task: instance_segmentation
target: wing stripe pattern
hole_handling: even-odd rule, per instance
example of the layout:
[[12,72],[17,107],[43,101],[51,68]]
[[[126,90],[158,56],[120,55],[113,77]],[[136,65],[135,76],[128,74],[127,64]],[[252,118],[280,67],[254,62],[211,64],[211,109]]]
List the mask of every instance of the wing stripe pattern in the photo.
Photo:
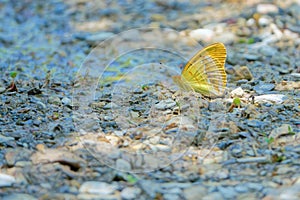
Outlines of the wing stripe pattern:
[[221,43],[215,43],[205,48],[192,57],[190,61],[186,64],[182,72],[182,78],[185,83],[191,86],[195,91],[200,93],[206,96],[213,97],[222,96],[226,87],[227,80],[227,76],[224,67],[225,62],[226,58],[226,50],[225,46]]

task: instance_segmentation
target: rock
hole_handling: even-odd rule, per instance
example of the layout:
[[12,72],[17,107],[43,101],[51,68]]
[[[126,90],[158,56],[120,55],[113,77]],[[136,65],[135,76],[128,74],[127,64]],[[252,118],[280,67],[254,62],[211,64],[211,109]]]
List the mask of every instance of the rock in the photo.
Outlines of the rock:
[[9,142],[10,141],[14,141],[14,138],[12,137],[7,137],[0,134],[0,143],[4,144],[5,143]]
[[263,45],[259,50],[260,53],[265,56],[271,57],[278,53],[277,49],[275,49],[275,48],[268,45]]
[[233,199],[235,198],[237,194],[234,188],[232,187],[224,187],[221,186],[217,187],[219,191],[225,199]]
[[292,76],[296,78],[300,78],[300,73],[291,73],[291,77]]
[[248,120],[247,124],[249,125],[247,126],[258,128],[264,128],[262,127],[266,124],[265,123],[259,120],[258,120],[252,119],[254,120]]
[[270,64],[277,66],[282,66],[280,65],[284,64],[290,65],[290,59],[283,55],[277,54],[275,55],[273,55],[270,61]]
[[270,137],[274,137],[272,138],[276,139],[282,136],[287,135],[292,132],[293,132],[291,126],[292,125],[286,124],[282,124],[281,126],[272,130],[270,135],[268,136]]
[[141,189],[139,188],[132,187],[128,187],[124,189],[121,192],[121,197],[124,199],[137,199],[140,193],[141,193]]
[[114,185],[109,184],[104,182],[92,181],[88,181],[86,182],[85,182],[80,186],[79,191],[81,193],[85,193],[101,195],[106,195],[113,194],[117,189],[118,188]]
[[160,188],[160,184],[157,183],[153,181],[149,180],[142,180],[138,182],[139,185],[145,193],[149,196],[150,196],[151,199],[154,199],[156,195]]
[[22,193],[13,193],[15,194],[10,194],[3,197],[2,200],[38,200],[38,199],[28,194]]
[[201,185],[194,185],[194,186],[184,189],[183,194],[186,200],[192,200],[199,199],[199,197],[202,197],[207,194],[207,190],[205,186]]
[[175,107],[176,106],[176,102],[171,99],[166,99],[168,100],[163,100],[161,101],[157,104],[155,104],[155,108],[159,110],[164,110]]
[[275,88],[275,84],[269,83],[261,83],[257,85],[252,88],[256,91],[257,94],[264,94],[268,92],[273,90]]
[[294,90],[299,90],[300,88],[300,82],[298,81],[299,82],[289,81],[283,81],[277,84],[276,85],[275,90],[281,91]]
[[209,104],[208,108],[210,111],[217,112],[223,111],[225,108],[224,104],[223,102],[219,100],[217,100],[209,102]]
[[245,94],[244,90],[240,87],[237,88],[230,92],[230,96],[233,98],[238,97],[243,97]]
[[103,105],[103,109],[107,110],[108,109],[116,109],[120,107],[116,104],[112,102],[109,102],[111,103],[107,103],[104,107]]
[[235,67],[234,69],[235,73],[233,75],[233,80],[237,81],[240,80],[244,79],[248,80],[252,80],[253,78],[252,74],[248,68],[247,66],[243,66],[241,67]]
[[236,35],[234,33],[230,32],[224,32],[224,33],[217,35],[214,37],[213,36],[213,41],[218,42],[219,42],[229,45],[227,44],[231,44],[235,42],[236,40]]
[[257,54],[250,54],[248,53],[243,55],[245,59],[247,59],[249,61],[254,61],[259,60],[260,56]]
[[263,14],[272,13],[276,13],[280,10],[279,9],[276,5],[272,4],[258,4],[256,9],[258,13]]
[[258,24],[263,27],[268,26],[270,23],[270,19],[266,17],[260,17],[258,20]]
[[118,170],[125,171],[129,171],[131,170],[131,166],[129,162],[123,159],[117,159],[116,163],[116,167]]
[[215,35],[214,31],[213,31],[209,29],[195,29],[197,30],[193,30],[189,32],[189,36],[197,41],[211,42],[215,36]]
[[246,106],[243,112],[243,115],[247,117],[248,118],[256,119],[259,115],[260,114],[255,105],[251,104],[250,104],[246,105]]
[[54,162],[62,163],[65,165],[67,165],[76,170],[77,170],[82,167],[85,166],[85,160],[76,155],[71,152],[65,150],[59,149],[45,149],[45,150],[41,152],[39,151],[34,153],[31,157],[33,164],[53,163]]
[[59,97],[57,96],[50,96],[48,99],[48,103],[51,104],[60,105],[61,103],[61,101]]
[[5,154],[5,156],[4,156],[8,166],[14,166],[17,161],[26,160],[30,157],[31,151],[30,151],[26,149],[22,149],[17,148],[13,149],[8,149]]
[[87,36],[85,39],[89,44],[96,45],[102,41],[103,41],[110,38],[114,36],[115,34],[111,32],[101,32],[99,33]]
[[72,100],[67,97],[63,97],[63,99],[61,101],[64,105],[69,106],[70,106],[72,101],[70,101]]
[[268,102],[278,104],[284,103],[283,102],[286,98],[286,96],[281,94],[267,94],[265,95],[255,96],[254,101],[257,102]]
[[0,188],[3,187],[8,187],[12,185],[12,184],[16,182],[15,178],[12,176],[6,174],[0,173]]

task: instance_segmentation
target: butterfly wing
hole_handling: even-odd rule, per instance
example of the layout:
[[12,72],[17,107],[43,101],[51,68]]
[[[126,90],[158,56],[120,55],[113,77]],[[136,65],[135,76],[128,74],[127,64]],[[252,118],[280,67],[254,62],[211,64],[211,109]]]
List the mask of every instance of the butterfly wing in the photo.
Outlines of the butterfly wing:
[[227,76],[224,67],[225,62],[226,58],[226,50],[225,46],[221,43],[216,43],[206,47],[200,51],[189,60],[185,66],[182,72],[181,79],[187,84],[195,91],[200,93],[205,96],[212,97],[222,96],[225,90],[227,81]]

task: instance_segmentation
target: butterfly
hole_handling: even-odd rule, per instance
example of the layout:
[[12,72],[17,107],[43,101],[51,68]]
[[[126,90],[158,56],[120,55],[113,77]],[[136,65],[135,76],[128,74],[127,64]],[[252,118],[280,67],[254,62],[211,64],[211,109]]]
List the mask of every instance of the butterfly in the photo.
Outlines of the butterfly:
[[218,97],[223,95],[226,87],[227,80],[227,76],[224,68],[226,57],[226,49],[223,43],[215,43],[206,47],[198,52],[188,61],[184,67],[180,76],[173,76],[173,81],[183,89],[186,90],[191,90],[200,93],[204,96],[213,98]]

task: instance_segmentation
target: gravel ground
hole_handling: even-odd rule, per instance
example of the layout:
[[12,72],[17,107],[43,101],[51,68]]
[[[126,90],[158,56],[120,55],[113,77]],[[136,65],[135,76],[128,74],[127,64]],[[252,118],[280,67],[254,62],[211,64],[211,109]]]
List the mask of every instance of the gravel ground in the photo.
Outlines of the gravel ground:
[[[243,2],[233,0],[195,1],[178,0],[124,1],[69,0],[63,1],[14,1],[0,0],[0,198],[8,200],[23,199],[136,199],[258,199],[271,200],[300,198],[300,30],[300,1],[263,1],[255,0]],[[226,71],[227,75],[227,88],[224,97],[211,99],[192,92],[181,91],[172,80],[172,75],[179,75],[182,67],[189,58],[204,46],[215,42],[223,42],[227,49]],[[237,97],[241,103],[232,103]]]

